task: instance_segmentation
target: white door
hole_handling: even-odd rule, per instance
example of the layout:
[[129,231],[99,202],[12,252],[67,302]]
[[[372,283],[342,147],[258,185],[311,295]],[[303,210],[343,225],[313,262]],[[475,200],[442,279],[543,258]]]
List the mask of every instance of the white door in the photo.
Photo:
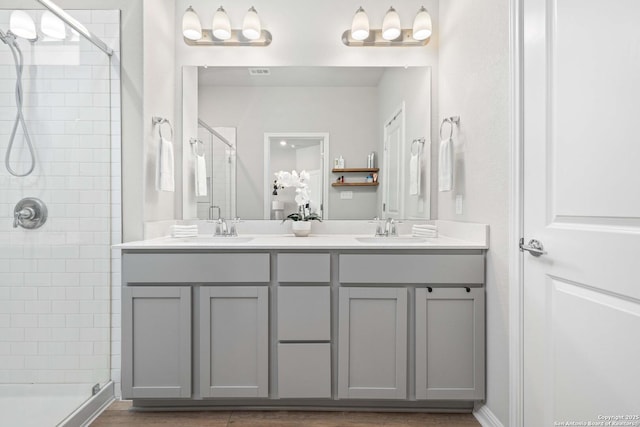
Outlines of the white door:
[[404,108],[401,108],[394,117],[385,124],[384,129],[384,172],[382,177],[383,183],[383,201],[382,218],[403,218],[402,205],[403,207],[402,180],[403,151],[402,142],[404,139]]
[[548,253],[539,257],[524,252],[524,425],[528,427],[564,425],[568,422],[606,422],[609,416],[629,416],[620,420],[640,426],[640,303],[640,139],[637,128],[640,114],[640,4],[637,0],[524,0],[524,7],[524,182],[524,240],[538,239]]

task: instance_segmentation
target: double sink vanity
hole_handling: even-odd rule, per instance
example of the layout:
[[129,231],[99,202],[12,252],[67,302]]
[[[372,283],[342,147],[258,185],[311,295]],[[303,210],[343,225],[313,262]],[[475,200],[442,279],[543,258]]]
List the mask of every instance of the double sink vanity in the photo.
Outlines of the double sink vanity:
[[377,237],[370,235],[325,234],[302,238],[285,235],[239,233],[239,237],[221,237],[163,238],[122,244],[122,394],[139,408],[215,407],[274,408],[384,408],[468,410],[485,396],[485,314],[484,291],[487,226],[438,221],[439,238]]

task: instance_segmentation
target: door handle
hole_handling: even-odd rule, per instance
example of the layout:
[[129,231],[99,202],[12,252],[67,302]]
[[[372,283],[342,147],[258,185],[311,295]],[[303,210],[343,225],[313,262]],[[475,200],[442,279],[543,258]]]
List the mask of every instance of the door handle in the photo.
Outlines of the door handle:
[[544,249],[543,245],[540,241],[533,239],[529,241],[525,246],[524,242],[524,238],[520,238],[519,247],[522,252],[527,250],[532,256],[537,257],[548,253]]

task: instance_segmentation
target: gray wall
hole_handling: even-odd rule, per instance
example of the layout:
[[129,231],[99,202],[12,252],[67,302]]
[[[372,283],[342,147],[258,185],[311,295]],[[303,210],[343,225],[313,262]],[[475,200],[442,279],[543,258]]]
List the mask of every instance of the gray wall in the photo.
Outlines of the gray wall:
[[[509,0],[487,0],[479,3],[462,0],[449,0],[441,3],[440,20],[441,24],[439,102],[440,118],[455,115],[461,115],[460,132],[456,139],[455,188],[453,192],[438,193],[438,219],[486,223],[490,225],[490,249],[487,255],[486,287],[487,323],[487,406],[504,425],[508,425],[508,310],[508,223],[509,139]],[[455,215],[455,197],[458,193],[464,196],[463,215]]]
[[[379,139],[377,101],[377,88],[373,87],[224,87],[202,86],[199,91],[198,106],[200,117],[213,126],[232,126],[238,128],[237,190],[238,196],[238,207],[237,212],[240,217],[258,219],[263,217],[264,179],[263,161],[264,149],[264,133],[283,132],[328,132],[330,137],[329,160],[342,155],[347,167],[365,167],[367,154],[376,148]],[[336,219],[372,218],[376,212],[377,191],[374,187],[355,189],[352,200],[341,200],[338,188],[329,187],[329,218]],[[337,175],[329,175],[329,181],[333,181]]]

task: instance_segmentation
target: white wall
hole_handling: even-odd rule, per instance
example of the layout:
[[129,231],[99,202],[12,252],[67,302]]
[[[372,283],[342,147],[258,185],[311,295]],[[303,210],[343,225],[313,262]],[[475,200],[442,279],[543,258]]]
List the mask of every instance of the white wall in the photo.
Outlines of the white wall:
[[[263,156],[264,133],[317,132],[328,132],[330,136],[329,159],[343,155],[347,167],[365,167],[367,153],[376,150],[378,135],[377,87],[231,87],[201,86],[198,94],[199,116],[212,126],[229,126],[237,128],[237,213],[241,218],[258,219],[263,218],[264,202],[264,173]],[[341,200],[338,188],[329,187],[329,219],[361,219],[376,216],[376,192],[355,190],[351,200]],[[333,181],[338,175],[329,175],[329,181]]]
[[[508,425],[508,221],[509,85],[509,6],[507,0],[487,0],[479,3],[461,0],[448,0],[441,3],[439,110],[440,118],[456,115],[461,115],[460,129],[455,142],[455,190],[449,193],[438,193],[438,219],[486,223],[490,225],[490,248],[486,259],[487,337],[487,406],[504,425]],[[459,194],[464,196],[463,215],[455,215],[455,196]]]
[[[269,47],[262,48],[200,47],[189,46],[184,43],[181,32],[181,18],[186,8],[190,5],[197,11],[205,28],[209,28],[213,14],[218,5],[205,0],[176,0],[176,21],[174,28],[176,35],[176,63],[178,67],[185,65],[237,66],[433,66],[432,81],[435,88],[438,81],[438,48],[439,32],[438,0],[404,0],[401,5],[395,5],[401,17],[402,27],[409,28],[418,9],[423,5],[431,12],[435,32],[427,46],[418,48],[355,48],[342,45],[341,34],[350,27],[352,18],[361,2],[353,0],[334,2],[305,2],[297,0],[259,0],[251,1],[241,0],[225,6],[234,28],[240,28],[245,11],[254,4],[260,16],[264,27],[273,34],[273,42]],[[372,28],[380,28],[385,13],[389,7],[389,3],[382,0],[371,0],[364,5],[369,16]],[[432,197],[432,212],[436,212],[436,198]],[[366,153],[356,160],[361,164],[366,161]],[[434,102],[437,94],[434,90]],[[175,195],[180,200],[182,195]]]
[[[152,116],[164,117],[170,121],[174,129],[173,137],[176,172],[175,186],[177,191],[182,188],[181,170],[182,158],[180,136],[176,131],[176,70],[173,49],[170,48],[175,45],[175,18],[174,0],[144,0],[143,27],[144,58],[143,67],[144,78],[143,93],[143,113],[142,117],[144,154],[144,221],[153,221],[174,219],[177,215],[181,215],[181,207],[176,201],[176,192],[157,191],[155,186],[160,143],[159,127],[152,124]],[[163,135],[167,137],[169,127],[163,124]]]

